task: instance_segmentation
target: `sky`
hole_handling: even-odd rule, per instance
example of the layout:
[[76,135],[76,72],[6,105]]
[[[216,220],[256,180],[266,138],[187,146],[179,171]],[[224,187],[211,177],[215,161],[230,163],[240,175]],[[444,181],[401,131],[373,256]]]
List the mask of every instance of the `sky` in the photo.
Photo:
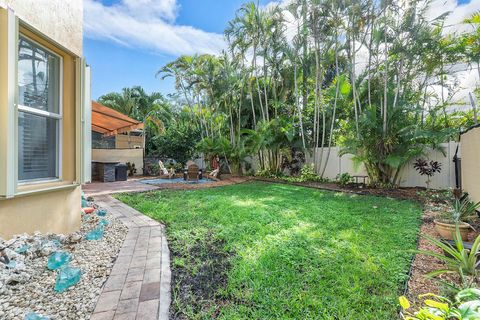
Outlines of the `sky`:
[[[155,77],[156,72],[163,66],[183,54],[204,53],[217,53],[224,47],[223,32],[228,22],[235,16],[235,12],[247,0],[84,0],[84,54],[92,70],[92,97],[96,99],[103,94],[140,84],[147,92],[157,91],[165,94],[174,92],[173,79],[162,80]],[[138,6],[151,8],[151,12],[145,12]],[[264,0],[259,4],[266,4],[272,1]]]
[[[95,99],[104,94],[137,85],[141,86],[148,92],[157,91],[165,95],[174,92],[173,79],[162,80],[154,76],[160,68],[183,54],[219,53],[225,46],[223,32],[229,22],[235,15],[236,10],[248,0],[84,0],[84,55],[92,69],[92,98]],[[432,16],[447,10],[453,12],[447,23],[455,24],[473,11],[480,10],[480,0],[435,0],[432,10]],[[476,81],[475,74],[465,76],[464,85],[468,86]],[[260,6],[275,2],[293,0],[259,0]]]

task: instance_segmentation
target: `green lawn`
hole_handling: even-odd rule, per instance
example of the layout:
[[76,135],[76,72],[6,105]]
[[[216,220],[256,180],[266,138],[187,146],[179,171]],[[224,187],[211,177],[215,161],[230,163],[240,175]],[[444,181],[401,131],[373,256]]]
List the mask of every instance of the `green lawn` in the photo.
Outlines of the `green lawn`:
[[173,257],[172,267],[175,275],[172,309],[172,318],[182,319],[395,319],[397,310],[397,298],[402,291],[420,224],[421,209],[418,204],[386,198],[338,193],[285,185],[261,183],[245,183],[226,187],[189,191],[163,191],[117,196],[123,201],[142,212],[166,224],[169,243]]

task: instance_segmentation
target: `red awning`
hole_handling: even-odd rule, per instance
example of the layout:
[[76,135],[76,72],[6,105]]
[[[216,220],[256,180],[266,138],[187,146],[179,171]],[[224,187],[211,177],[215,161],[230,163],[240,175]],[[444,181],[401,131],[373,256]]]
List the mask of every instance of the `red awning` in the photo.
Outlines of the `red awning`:
[[115,110],[102,105],[95,101],[92,101],[92,131],[97,132],[103,134],[107,136],[131,131],[137,129],[143,129],[143,123],[133,119]]

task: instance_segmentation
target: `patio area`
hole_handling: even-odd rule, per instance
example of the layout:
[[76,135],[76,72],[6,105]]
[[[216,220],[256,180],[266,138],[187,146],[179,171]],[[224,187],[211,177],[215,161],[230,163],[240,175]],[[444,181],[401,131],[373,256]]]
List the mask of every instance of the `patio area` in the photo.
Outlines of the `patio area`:
[[187,189],[189,190],[194,189],[216,187],[245,182],[252,178],[246,177],[229,177],[223,180],[215,181],[210,181],[207,183],[186,183],[179,181],[169,183],[157,184],[150,184],[145,182],[156,180],[151,177],[144,177],[140,178],[131,178],[126,181],[106,182],[107,183],[98,182],[94,182],[83,185],[82,188],[86,195],[95,197],[98,196],[122,193],[134,193],[158,190],[161,189]]
[[131,178],[126,181],[104,182],[94,182],[86,184],[82,186],[82,190],[89,196],[96,196],[112,194],[126,192],[142,192],[154,190],[158,189],[157,186],[145,184],[140,182],[141,178]]

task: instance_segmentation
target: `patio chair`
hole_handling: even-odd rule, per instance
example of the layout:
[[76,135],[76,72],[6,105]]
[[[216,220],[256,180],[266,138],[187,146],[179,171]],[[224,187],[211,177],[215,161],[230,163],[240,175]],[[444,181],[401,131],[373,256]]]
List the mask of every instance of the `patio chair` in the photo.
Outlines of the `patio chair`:
[[167,169],[165,167],[162,161],[160,159],[158,163],[160,172],[163,175],[169,175],[169,173]]
[[199,167],[195,164],[191,164],[187,169],[187,180],[190,181],[198,181],[199,179]]

